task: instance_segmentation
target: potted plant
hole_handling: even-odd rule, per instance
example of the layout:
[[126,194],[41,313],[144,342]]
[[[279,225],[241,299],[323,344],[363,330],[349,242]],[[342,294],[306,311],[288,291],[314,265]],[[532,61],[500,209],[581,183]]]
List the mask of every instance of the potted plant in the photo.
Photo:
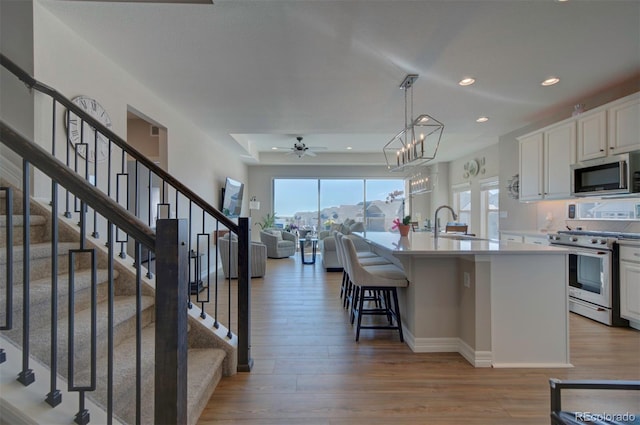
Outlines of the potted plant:
[[274,227],[275,225],[276,214],[267,213],[265,217],[264,215],[261,223],[257,223],[261,228],[263,230]]
[[412,216],[408,215],[402,219],[401,223],[399,219],[394,219],[394,226],[392,226],[392,230],[397,228],[401,236],[407,236],[410,230],[411,217]]

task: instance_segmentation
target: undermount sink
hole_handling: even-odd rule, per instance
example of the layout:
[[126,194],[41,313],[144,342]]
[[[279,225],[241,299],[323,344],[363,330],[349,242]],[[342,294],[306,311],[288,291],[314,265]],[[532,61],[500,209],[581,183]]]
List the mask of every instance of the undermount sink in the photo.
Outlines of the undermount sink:
[[464,234],[448,233],[441,233],[436,237],[440,238],[444,238],[456,240],[478,240],[480,239],[474,236]]

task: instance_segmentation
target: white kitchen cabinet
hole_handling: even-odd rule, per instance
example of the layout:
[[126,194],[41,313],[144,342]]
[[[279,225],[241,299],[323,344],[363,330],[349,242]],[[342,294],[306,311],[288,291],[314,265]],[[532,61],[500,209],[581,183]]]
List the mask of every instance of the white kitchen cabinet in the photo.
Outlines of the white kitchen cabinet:
[[520,200],[525,201],[547,199],[563,199],[571,196],[570,173],[570,165],[575,162],[576,131],[574,120],[558,124],[519,138],[520,148]]
[[640,328],[640,247],[620,246],[620,313],[621,317],[628,319],[633,327]]
[[574,122],[570,121],[550,128],[544,132],[544,163],[543,167],[544,185],[544,190],[543,195],[545,199],[565,199],[571,196],[571,177],[570,166],[576,161],[576,126]]
[[536,200],[543,199],[543,153],[544,133],[541,131],[530,135],[519,138],[519,150],[520,154],[519,167],[520,168],[519,187],[520,191],[519,198],[522,201]]
[[637,93],[616,103],[608,109],[608,139],[609,153],[613,154],[617,154],[640,150],[640,93]]
[[578,132],[578,161],[583,161],[607,156],[607,111],[603,109],[598,111],[584,114],[577,120]]

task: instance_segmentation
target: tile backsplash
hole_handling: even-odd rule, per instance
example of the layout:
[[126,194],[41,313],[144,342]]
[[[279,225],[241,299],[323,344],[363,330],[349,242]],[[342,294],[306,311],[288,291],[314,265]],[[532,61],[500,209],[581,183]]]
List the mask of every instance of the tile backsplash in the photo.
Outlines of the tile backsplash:
[[[629,233],[640,233],[640,220],[628,220],[624,219],[616,220],[609,219],[605,220],[593,219],[568,219],[568,205],[579,201],[561,200],[563,201],[544,201],[537,204],[537,230],[552,232],[560,230],[566,230],[567,227],[574,229],[581,226],[584,230],[609,231]],[[612,201],[602,200],[603,203],[617,201]],[[640,204],[640,198],[636,201]],[[633,199],[628,202],[634,202]]]

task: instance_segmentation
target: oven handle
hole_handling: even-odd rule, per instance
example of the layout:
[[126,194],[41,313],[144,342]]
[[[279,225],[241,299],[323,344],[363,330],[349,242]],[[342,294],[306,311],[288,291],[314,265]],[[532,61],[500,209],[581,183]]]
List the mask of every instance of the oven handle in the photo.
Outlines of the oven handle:
[[570,302],[573,302],[580,305],[581,306],[585,307],[595,311],[606,311],[607,309],[603,307],[598,306],[582,301],[576,298],[570,297]]
[[585,255],[595,257],[606,255],[609,255],[613,252],[610,250],[599,250],[586,248],[586,249],[573,248],[571,253],[577,255]]

